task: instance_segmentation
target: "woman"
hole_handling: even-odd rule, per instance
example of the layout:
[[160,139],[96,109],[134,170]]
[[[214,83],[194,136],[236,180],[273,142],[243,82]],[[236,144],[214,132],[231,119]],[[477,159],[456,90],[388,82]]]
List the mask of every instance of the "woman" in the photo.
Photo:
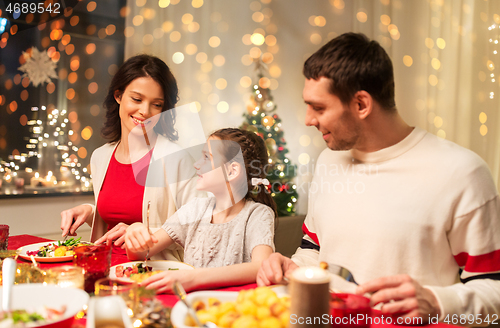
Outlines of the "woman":
[[[114,246],[123,246],[125,229],[135,222],[146,222],[149,211],[149,221],[152,232],[160,228],[164,221],[174,213],[176,209],[198,194],[193,179],[186,179],[186,168],[193,168],[189,156],[170,156],[167,163],[163,163],[167,154],[182,153],[181,148],[172,142],[178,138],[174,127],[175,115],[171,110],[178,101],[178,88],[174,77],[165,63],[158,58],[147,55],[140,55],[128,59],[120,68],[112,80],[103,106],[107,109],[105,124],[101,134],[110,141],[93,152],[91,159],[91,168],[96,206],[89,204],[84,204],[62,212],[61,228],[64,236],[76,234],[76,229],[86,222],[92,227],[90,240],[95,243],[114,242]],[[178,251],[171,252],[167,251],[161,254],[160,258],[181,259],[182,254]],[[147,146],[138,149],[136,139],[146,140]],[[141,165],[146,169],[138,173],[136,168]],[[158,184],[158,174],[161,174],[162,183]],[[158,171],[158,158],[163,165]],[[155,180],[155,187],[147,182]],[[157,160],[153,166],[152,158]]]

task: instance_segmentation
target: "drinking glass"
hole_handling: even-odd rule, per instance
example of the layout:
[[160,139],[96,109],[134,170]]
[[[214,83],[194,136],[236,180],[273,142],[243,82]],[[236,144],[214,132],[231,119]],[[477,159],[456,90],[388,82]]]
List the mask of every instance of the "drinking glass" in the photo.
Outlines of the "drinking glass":
[[371,314],[370,299],[360,295],[345,293],[331,293],[330,304],[331,327],[356,328],[367,328],[370,326],[370,322],[369,318]]
[[8,225],[7,225],[1,224],[0,227],[0,250],[7,250],[8,248],[9,227]]
[[125,302],[127,306],[132,312],[129,311],[129,316],[132,316],[137,311],[138,293],[138,287],[137,283],[133,282],[124,282],[120,280],[109,278],[103,278],[95,281],[95,296],[100,297],[112,296],[117,295],[121,297]]
[[87,245],[78,247],[74,249],[74,254],[73,263],[77,266],[82,268],[84,273],[84,290],[89,293],[93,293],[95,283],[97,280],[108,276],[111,262],[111,246],[102,244],[104,245]]

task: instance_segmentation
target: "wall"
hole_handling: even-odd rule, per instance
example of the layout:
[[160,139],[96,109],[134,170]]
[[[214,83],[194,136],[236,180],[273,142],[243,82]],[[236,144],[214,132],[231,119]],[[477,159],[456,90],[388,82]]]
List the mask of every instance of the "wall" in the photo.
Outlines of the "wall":
[[[94,199],[91,194],[86,196],[72,196],[50,197],[7,199],[0,199],[0,223],[10,225],[10,235],[28,234],[56,240],[60,238],[61,234],[60,225],[61,219],[60,212],[66,209],[85,203],[93,203]],[[88,240],[90,235],[90,227],[84,225],[78,231],[78,236],[82,236],[82,240]]]

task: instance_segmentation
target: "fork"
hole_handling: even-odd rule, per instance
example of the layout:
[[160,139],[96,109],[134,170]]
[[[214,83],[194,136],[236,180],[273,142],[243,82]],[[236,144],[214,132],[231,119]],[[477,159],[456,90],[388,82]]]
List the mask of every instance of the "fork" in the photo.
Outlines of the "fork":
[[176,280],[173,284],[172,288],[174,293],[178,298],[186,307],[188,311],[188,313],[193,319],[197,327],[212,328],[217,328],[217,325],[209,321],[204,324],[201,324],[201,323],[196,313],[196,312],[187,301],[186,298],[186,292],[182,286],[181,283]]
[[[147,212],[147,216],[146,221],[148,233],[152,234],[151,233],[149,226],[149,220],[150,210],[150,206],[151,202],[149,201],[148,200]],[[147,268],[147,263],[149,255],[150,250],[148,247],[148,249],[144,263],[144,267]]]

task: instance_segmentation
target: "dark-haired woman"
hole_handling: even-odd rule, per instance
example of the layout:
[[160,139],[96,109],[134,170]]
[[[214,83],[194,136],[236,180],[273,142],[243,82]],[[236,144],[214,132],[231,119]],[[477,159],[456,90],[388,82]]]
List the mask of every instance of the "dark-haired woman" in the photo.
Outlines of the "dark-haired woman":
[[[114,246],[122,246],[124,242],[124,234],[127,227],[136,222],[146,222],[149,208],[149,221],[151,230],[155,231],[182,205],[197,195],[194,180],[186,178],[185,168],[189,168],[193,165],[186,156],[170,156],[170,160],[166,159],[168,154],[178,153],[182,150],[173,142],[178,137],[173,125],[175,118],[171,110],[178,101],[178,88],[174,77],[165,63],[158,58],[147,55],[140,55],[128,59],[120,68],[112,80],[104,105],[106,109],[106,119],[102,134],[109,142],[93,152],[91,159],[91,169],[96,205],[84,204],[62,212],[61,228],[64,235],[75,235],[77,228],[86,222],[92,227],[90,240],[95,243],[114,242]],[[158,258],[181,259],[182,253],[172,249],[162,253]],[[147,139],[148,147],[136,147],[138,143],[133,144],[136,138]],[[163,167],[159,169],[152,169],[153,160],[162,159]],[[159,177],[164,181],[160,184],[156,181]]]

